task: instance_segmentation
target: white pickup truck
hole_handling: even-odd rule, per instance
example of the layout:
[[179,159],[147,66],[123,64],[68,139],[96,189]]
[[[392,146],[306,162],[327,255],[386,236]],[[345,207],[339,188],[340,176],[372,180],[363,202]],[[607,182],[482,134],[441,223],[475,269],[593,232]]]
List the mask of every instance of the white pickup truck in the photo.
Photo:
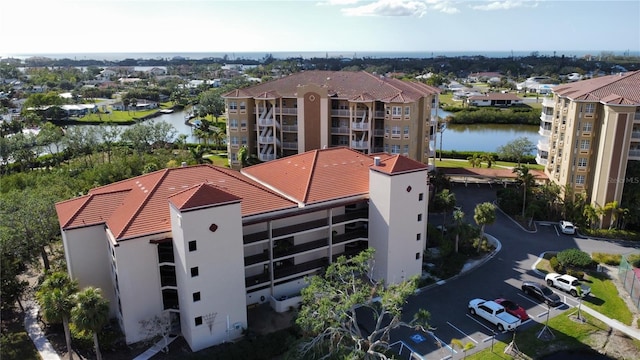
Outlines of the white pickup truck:
[[548,286],[557,288],[569,293],[574,297],[578,296],[578,286],[581,290],[582,296],[586,296],[590,294],[591,288],[588,286],[581,284],[579,280],[575,277],[566,274],[562,275],[557,273],[550,273],[545,276],[545,280]]
[[493,301],[476,298],[470,301],[468,307],[469,311],[472,315],[475,314],[496,325],[499,331],[514,330],[521,324],[521,320],[517,317],[508,313],[503,306]]

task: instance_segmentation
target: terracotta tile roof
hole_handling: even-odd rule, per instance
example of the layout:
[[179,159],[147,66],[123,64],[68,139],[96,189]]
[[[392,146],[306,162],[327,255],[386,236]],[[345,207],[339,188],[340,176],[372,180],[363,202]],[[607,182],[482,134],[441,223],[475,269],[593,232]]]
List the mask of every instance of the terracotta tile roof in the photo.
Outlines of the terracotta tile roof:
[[[206,201],[228,201],[236,198],[243,199],[241,207],[243,216],[253,215],[297,207],[296,203],[290,201],[234,170],[206,165],[166,169],[90,190],[88,195],[56,204],[60,224],[62,228],[72,228],[105,223],[112,232],[117,240],[122,240],[154,233],[170,231],[169,210],[168,202],[170,197],[179,194],[173,200],[177,205],[189,208],[203,204],[199,197],[189,198],[190,191],[196,192],[205,197]],[[211,200],[215,192],[220,197]],[[204,182],[207,186],[201,187]]]
[[[264,97],[265,93],[272,95],[278,94],[283,97],[297,97],[298,87],[302,85],[314,84],[326,89],[329,95],[342,99],[356,99],[369,97],[373,99],[384,101],[392,101],[412,102],[417,100],[421,97],[439,93],[439,89],[422,83],[411,81],[406,81],[374,75],[366,72],[332,71],[304,71],[257,85],[242,89],[242,94],[257,98]],[[239,90],[234,90],[222,96],[231,98],[238,97]]]
[[308,204],[364,194],[368,194],[369,168],[373,163],[373,158],[357,151],[342,147],[315,150],[241,169],[241,172],[279,191],[284,195],[302,204]]
[[596,101],[614,105],[616,104],[631,105],[640,105],[640,70],[638,71],[621,74],[604,76],[557,86],[553,88],[553,91],[560,96],[568,98],[572,100],[591,101]]
[[396,174],[414,171],[427,169],[427,165],[403,156],[399,156],[395,155],[397,156],[392,156],[386,159],[381,158],[380,165],[372,165],[372,169],[382,172],[390,174]]
[[241,198],[225,191],[210,183],[202,183],[191,188],[178,193],[169,197],[169,199],[178,209],[183,210],[192,209],[221,204],[240,201]]

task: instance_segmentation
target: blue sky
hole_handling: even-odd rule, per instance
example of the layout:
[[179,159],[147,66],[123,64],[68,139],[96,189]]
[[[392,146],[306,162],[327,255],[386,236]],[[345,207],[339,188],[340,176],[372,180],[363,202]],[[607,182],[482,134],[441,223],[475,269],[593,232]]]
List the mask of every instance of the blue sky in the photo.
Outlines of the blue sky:
[[229,52],[334,51],[348,52],[367,51],[555,51],[561,53],[573,50],[620,51],[640,52],[640,0],[616,1],[557,1],[529,0],[525,1],[391,0],[252,0],[4,0],[0,14],[0,56],[41,53],[170,52]]

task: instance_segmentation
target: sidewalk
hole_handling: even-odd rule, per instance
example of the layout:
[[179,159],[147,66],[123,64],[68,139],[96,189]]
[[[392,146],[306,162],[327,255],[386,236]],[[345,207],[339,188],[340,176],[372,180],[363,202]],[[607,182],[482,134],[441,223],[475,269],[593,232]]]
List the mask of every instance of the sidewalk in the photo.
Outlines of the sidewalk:
[[61,359],[47,339],[38,322],[38,313],[39,309],[36,303],[31,300],[27,300],[25,303],[25,317],[24,322],[26,331],[36,347],[42,359],[43,360],[61,360]]

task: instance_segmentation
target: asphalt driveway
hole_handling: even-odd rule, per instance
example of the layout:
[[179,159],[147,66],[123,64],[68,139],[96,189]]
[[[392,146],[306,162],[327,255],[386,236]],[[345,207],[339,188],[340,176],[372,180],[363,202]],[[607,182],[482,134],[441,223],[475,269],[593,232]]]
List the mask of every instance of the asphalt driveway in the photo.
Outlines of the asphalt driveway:
[[[475,346],[474,352],[485,347],[490,347],[495,338],[509,343],[513,333],[498,333],[496,328],[480,319],[469,315],[467,309],[468,300],[477,297],[487,299],[506,298],[516,301],[527,310],[531,318],[523,327],[531,326],[535,322],[543,323],[549,314],[550,318],[576,304],[571,297],[559,293],[566,303],[555,309],[550,309],[523,294],[520,288],[522,281],[527,280],[544,281],[531,267],[542,253],[549,251],[559,251],[569,248],[578,248],[586,252],[628,253],[636,249],[623,242],[583,239],[559,233],[554,224],[539,226],[535,234],[526,231],[498,210],[496,222],[486,227],[485,232],[497,238],[502,245],[501,250],[490,260],[478,267],[441,285],[429,288],[410,298],[403,312],[408,320],[418,309],[423,308],[431,312],[431,324],[434,328],[433,334],[419,334],[414,331],[404,330],[395,334],[394,341],[401,341],[400,345],[405,346],[418,353],[425,359],[442,359],[450,357],[460,357],[448,346],[452,339],[461,339],[464,343],[473,342]],[[462,206],[466,221],[473,223],[473,210],[478,203],[496,200],[496,186],[456,184],[452,189],[456,196],[457,204]],[[435,224],[442,223],[442,215],[435,214],[428,219]],[[409,351],[405,351],[402,358],[408,358]]]

